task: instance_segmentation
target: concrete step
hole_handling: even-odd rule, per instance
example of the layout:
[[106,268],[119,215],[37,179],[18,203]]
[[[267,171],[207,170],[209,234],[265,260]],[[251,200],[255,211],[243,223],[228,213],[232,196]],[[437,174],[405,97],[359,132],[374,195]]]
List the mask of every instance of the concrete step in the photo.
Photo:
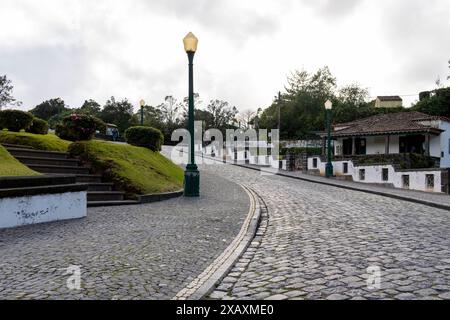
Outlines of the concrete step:
[[91,191],[112,191],[114,184],[112,183],[89,183],[88,182],[89,186],[88,190]]
[[101,175],[87,174],[76,174],[76,179],[77,183],[101,183],[102,181],[102,177]]
[[27,157],[43,158],[62,159],[67,159],[69,154],[62,152],[47,151],[30,149],[12,147],[8,147],[6,148],[14,157],[18,156]]
[[34,148],[30,146],[22,145],[11,144],[5,143],[0,143],[2,145],[6,148],[16,148],[25,149],[29,149],[33,150]]
[[15,156],[15,158],[21,162],[26,165],[42,165],[63,166],[78,167],[79,165],[79,161],[75,159],[61,159],[55,158],[39,157],[19,156]]
[[125,194],[124,192],[114,191],[102,191],[94,192],[96,191],[92,191],[87,193],[87,200],[90,201],[120,201],[124,200]]
[[136,205],[141,203],[139,201],[131,200],[125,200],[121,201],[88,201],[87,206],[90,207],[98,207],[117,206]]
[[83,167],[59,166],[57,165],[28,165],[29,168],[33,170],[41,173],[62,174],[89,174],[91,168]]

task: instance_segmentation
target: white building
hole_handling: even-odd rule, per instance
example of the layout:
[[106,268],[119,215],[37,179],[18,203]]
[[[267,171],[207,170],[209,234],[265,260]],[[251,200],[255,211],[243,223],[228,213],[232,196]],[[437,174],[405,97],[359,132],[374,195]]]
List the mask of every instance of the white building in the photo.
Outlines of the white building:
[[[450,168],[450,119],[432,116],[417,112],[402,112],[398,113],[382,114],[348,123],[338,124],[333,127],[332,135],[334,142],[334,175],[343,176],[358,182],[388,184],[395,187],[426,191],[440,192],[448,189],[448,168]],[[310,157],[308,161],[308,169],[324,175],[325,169],[325,159],[321,157]],[[423,168],[406,169],[411,159],[420,157],[431,163]]]

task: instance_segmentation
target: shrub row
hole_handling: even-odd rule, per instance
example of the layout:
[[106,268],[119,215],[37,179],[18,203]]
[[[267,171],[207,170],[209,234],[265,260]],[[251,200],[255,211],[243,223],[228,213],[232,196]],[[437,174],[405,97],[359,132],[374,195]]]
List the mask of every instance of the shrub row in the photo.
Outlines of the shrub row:
[[125,138],[128,144],[136,146],[148,148],[154,151],[160,151],[162,146],[164,142],[164,137],[161,131],[157,129],[151,127],[139,126],[135,126],[137,127],[132,127],[126,130],[125,134]]
[[5,110],[0,112],[0,129],[7,129],[13,132],[19,132],[24,129],[26,132],[38,134],[48,134],[48,123],[42,119],[36,118],[30,113],[19,110]]

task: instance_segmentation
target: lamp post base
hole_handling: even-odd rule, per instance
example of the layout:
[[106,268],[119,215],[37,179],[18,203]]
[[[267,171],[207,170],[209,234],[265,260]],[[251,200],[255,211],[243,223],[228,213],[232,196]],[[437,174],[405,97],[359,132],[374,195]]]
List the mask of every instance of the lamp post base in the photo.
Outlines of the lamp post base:
[[200,195],[199,188],[200,190],[199,182],[200,184],[200,173],[199,173],[197,165],[188,164],[186,168],[184,178],[184,196],[187,197],[199,197]]
[[326,171],[325,169],[326,177],[329,178],[333,177],[333,171],[334,171],[332,163],[327,163],[326,166]]

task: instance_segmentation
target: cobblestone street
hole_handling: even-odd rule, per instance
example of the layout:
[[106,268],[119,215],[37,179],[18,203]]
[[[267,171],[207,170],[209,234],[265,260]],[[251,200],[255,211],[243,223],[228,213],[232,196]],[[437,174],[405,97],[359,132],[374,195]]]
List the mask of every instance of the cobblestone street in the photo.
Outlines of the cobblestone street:
[[[122,207],[90,208],[86,219],[30,226],[16,229],[0,230],[0,299],[170,299],[188,283],[203,271],[215,258],[221,254],[238,233],[249,209],[249,198],[240,186],[216,176],[202,174],[203,196],[199,199],[187,199],[183,197],[158,203]],[[72,265],[81,267],[81,290],[68,290],[67,283],[71,274],[66,274],[67,268]]]
[[[422,205],[369,194],[275,176],[264,176],[255,171],[222,164],[220,171],[211,166],[203,170],[213,170],[225,178],[244,183],[258,193],[267,204],[268,214],[263,220],[257,236],[250,247],[234,268],[211,295],[210,299],[439,299],[450,299],[450,212]],[[368,269],[381,271],[380,288],[369,288],[367,279],[374,273],[368,273]],[[375,278],[371,278],[370,284],[376,284]]]

